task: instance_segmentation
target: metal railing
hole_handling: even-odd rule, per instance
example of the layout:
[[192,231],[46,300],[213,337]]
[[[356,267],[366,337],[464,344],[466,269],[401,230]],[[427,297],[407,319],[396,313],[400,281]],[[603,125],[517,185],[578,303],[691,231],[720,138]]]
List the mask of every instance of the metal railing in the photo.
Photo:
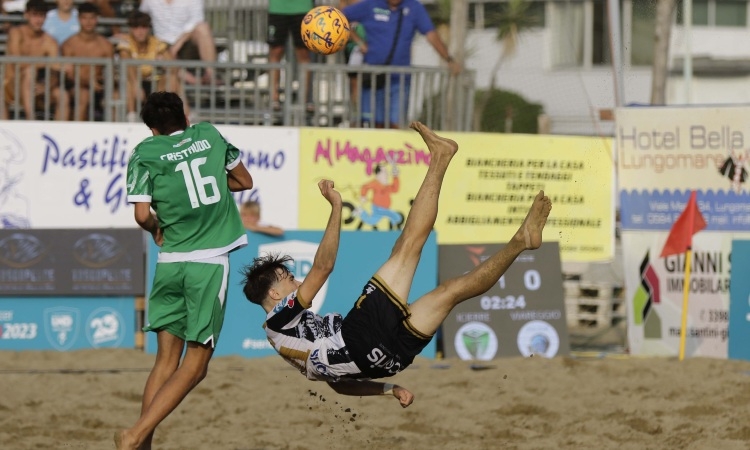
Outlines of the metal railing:
[[[80,108],[86,97],[90,98],[82,120],[127,121],[129,111],[137,115],[140,111],[142,97],[128,110],[128,84],[136,88],[151,91],[169,88],[180,94],[186,102],[194,119],[210,121],[219,124],[309,126],[364,126],[367,118],[361,114],[358,95],[353,96],[351,91],[362,92],[362,80],[384,73],[392,74],[385,88],[388,92],[398,81],[410,85],[409,96],[401,95],[396,98],[402,112],[397,123],[404,128],[411,120],[420,120],[437,129],[448,130],[470,130],[474,95],[474,74],[470,70],[452,77],[445,68],[421,67],[348,66],[340,64],[315,64],[299,65],[296,71],[291,63],[210,63],[190,60],[170,61],[117,60],[78,58],[37,58],[0,56],[0,79],[10,81],[0,93],[0,105],[7,118],[16,119],[26,118],[21,92],[26,89],[26,96],[33,98],[33,118],[40,120],[71,119],[78,117],[74,112],[84,113]],[[274,109],[270,88],[270,72],[274,70],[281,70],[280,94],[281,100],[280,108]],[[21,86],[23,67],[34,67],[34,83]],[[187,84],[185,75],[189,71],[197,81],[203,79],[207,72],[212,74],[208,83]],[[145,79],[139,69],[144,65],[152,66],[154,77]],[[386,123],[392,121],[386,112]],[[132,82],[127,83],[129,70]],[[310,80],[302,84],[296,80]],[[374,103],[374,92],[369,99]]]
[[[115,114],[113,109],[116,105],[114,87],[115,72],[112,60],[103,58],[50,58],[2,56],[0,60],[0,78],[3,82],[4,89],[0,90],[0,118],[17,120],[22,118],[41,120],[94,120],[115,121]],[[23,99],[28,99],[26,105]]]

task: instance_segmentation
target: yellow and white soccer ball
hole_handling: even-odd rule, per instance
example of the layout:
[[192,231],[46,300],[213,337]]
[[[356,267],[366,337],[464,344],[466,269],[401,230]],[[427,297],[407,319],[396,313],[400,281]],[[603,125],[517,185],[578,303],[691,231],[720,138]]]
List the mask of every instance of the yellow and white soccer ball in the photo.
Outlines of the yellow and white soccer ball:
[[350,29],[348,21],[341,11],[331,6],[318,6],[309,11],[304,18],[301,27],[301,31],[302,39],[307,48],[314,52],[325,55],[329,55],[337,52],[343,49],[348,41],[350,36]]

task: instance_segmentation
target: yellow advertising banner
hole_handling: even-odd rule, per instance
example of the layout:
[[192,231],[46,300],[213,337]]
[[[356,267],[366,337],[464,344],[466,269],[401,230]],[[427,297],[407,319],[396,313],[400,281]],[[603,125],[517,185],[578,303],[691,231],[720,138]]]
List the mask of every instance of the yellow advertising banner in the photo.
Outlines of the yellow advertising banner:
[[[535,195],[542,189],[552,199],[553,207],[544,235],[545,241],[559,241],[563,261],[593,261],[613,258],[614,224],[614,170],[610,138],[489,134],[491,133],[440,133],[456,141],[460,147],[444,179],[435,229],[439,244],[505,243],[519,228]],[[324,229],[330,211],[315,185],[322,178],[333,179],[344,200],[343,229],[376,230],[400,229],[429,165],[430,153],[419,134],[410,130],[388,130],[302,128],[300,135],[299,229]]]

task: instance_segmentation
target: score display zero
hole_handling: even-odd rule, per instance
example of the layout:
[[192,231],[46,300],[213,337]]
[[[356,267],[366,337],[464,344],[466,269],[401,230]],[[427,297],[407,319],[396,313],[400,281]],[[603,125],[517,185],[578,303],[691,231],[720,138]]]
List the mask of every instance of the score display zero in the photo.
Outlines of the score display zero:
[[[480,298],[480,307],[484,310],[522,309],[526,307],[525,295],[509,295],[505,296],[491,295],[485,295]],[[534,269],[530,269],[524,272],[523,278],[524,286],[527,291],[537,291],[541,286],[541,277],[539,271]],[[498,281],[498,284],[501,289],[506,289],[506,279],[504,274]]]

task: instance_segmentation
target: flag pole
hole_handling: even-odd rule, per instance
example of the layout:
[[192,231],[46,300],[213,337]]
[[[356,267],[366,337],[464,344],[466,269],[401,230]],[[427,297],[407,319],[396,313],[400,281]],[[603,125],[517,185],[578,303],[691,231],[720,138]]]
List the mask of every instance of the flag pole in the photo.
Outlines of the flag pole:
[[679,344],[679,359],[680,361],[684,360],[685,352],[687,328],[688,314],[688,299],[690,287],[691,257],[692,252],[690,247],[688,247],[685,253],[685,270],[683,290],[683,299],[681,319],[680,346]]

